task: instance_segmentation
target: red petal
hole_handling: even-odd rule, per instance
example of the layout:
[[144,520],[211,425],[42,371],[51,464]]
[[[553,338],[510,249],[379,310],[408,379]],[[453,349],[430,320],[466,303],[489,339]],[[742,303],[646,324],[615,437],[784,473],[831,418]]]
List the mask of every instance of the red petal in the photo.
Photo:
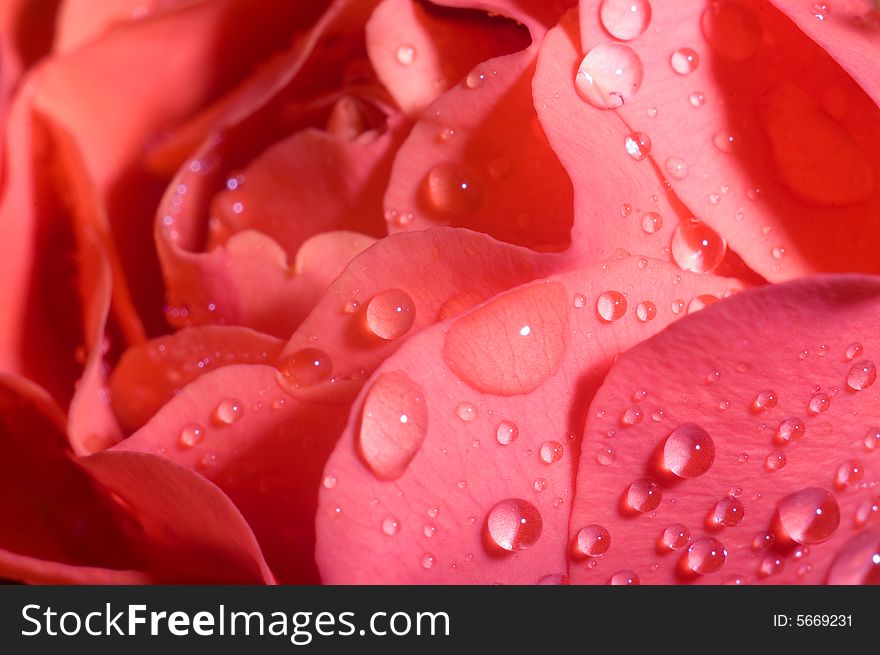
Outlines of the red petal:
[[[689,582],[822,583],[838,549],[876,513],[864,506],[861,522],[858,508],[877,496],[869,481],[875,479],[880,461],[874,442],[880,405],[880,386],[869,386],[857,392],[847,384],[849,371],[876,357],[880,347],[876,326],[880,317],[880,279],[854,276],[815,278],[744,292],[679,322],[620,356],[591,404],[581,449],[569,538],[585,525],[600,524],[610,532],[611,548],[601,558],[571,563],[571,582],[605,584],[617,570],[634,570],[643,583],[663,584]],[[809,543],[830,535],[832,525],[801,539],[806,549],[789,540],[806,516],[793,510],[782,534],[773,520],[781,499],[809,487],[826,490],[806,493],[833,497],[823,516],[831,518],[839,506],[839,526],[824,543]],[[725,565],[714,575],[687,574],[688,549],[669,550],[662,547],[662,533],[668,526],[680,524],[689,530],[691,542],[713,537],[728,551]],[[667,451],[666,438],[685,422],[702,426],[714,444],[714,463],[700,476],[680,479],[673,474],[677,461],[698,461],[687,450]],[[642,514],[628,510],[625,497],[629,483],[645,477],[655,481],[663,498],[655,510]],[[737,524],[723,527],[712,520],[718,501],[741,503],[730,515]],[[618,420],[631,407],[638,407],[644,415],[642,422],[622,429]],[[788,430],[776,435],[786,419],[799,419],[806,430]],[[603,467],[596,456],[611,448],[615,454],[614,462]],[[793,503],[808,516],[815,517],[815,506]],[[763,548],[765,530],[775,534],[773,547]]]
[[[435,326],[412,338],[382,364],[370,385],[355,403],[348,425],[326,467],[317,520],[317,558],[324,583],[535,583],[545,576],[566,573],[567,527],[577,452],[574,434],[580,430],[588,402],[617,354],[669,324],[684,305],[675,299],[709,293],[719,295],[736,285],[722,278],[684,273],[663,262],[629,258],[557,275],[498,296],[455,321]],[[395,469],[396,479],[387,482],[374,475],[376,455],[363,449],[364,439],[373,444],[375,421],[385,416],[386,443],[408,427],[412,411],[400,411],[399,394],[391,398],[379,383],[388,375],[403,376],[427,406],[426,435],[411,460]],[[508,499],[524,500],[538,510],[544,524],[540,538],[530,548],[511,553],[492,545],[486,522],[495,504]],[[605,291],[626,293],[627,305],[612,323],[601,320],[597,306]],[[509,505],[497,511],[496,542],[506,543],[503,533],[513,527]],[[636,316],[641,301],[653,301],[657,317],[643,323]],[[535,539],[527,527],[524,542]],[[380,417],[370,406],[385,407]],[[527,510],[522,517],[535,524]]]

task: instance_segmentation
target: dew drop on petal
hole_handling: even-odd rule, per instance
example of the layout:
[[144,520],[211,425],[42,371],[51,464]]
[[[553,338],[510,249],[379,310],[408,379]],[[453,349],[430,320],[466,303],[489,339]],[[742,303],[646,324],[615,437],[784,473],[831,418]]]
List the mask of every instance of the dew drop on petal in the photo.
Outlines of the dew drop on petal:
[[510,445],[517,438],[519,431],[518,427],[514,422],[505,420],[498,424],[496,431],[496,438],[499,444],[505,446]]
[[691,314],[702,310],[718,301],[716,296],[709,294],[701,294],[694,297],[688,304],[687,313]]
[[699,56],[696,51],[691,48],[685,47],[675,50],[670,57],[670,64],[673,70],[680,75],[687,75],[695,71],[699,65]]
[[324,477],[322,483],[323,487],[327,489],[332,489],[336,487],[338,483],[338,479],[336,475],[329,474]]
[[849,371],[847,377],[847,384],[849,388],[855,391],[860,391],[869,387],[875,382],[877,375],[876,367],[873,362],[867,360],[863,360],[854,364]]
[[784,567],[784,561],[776,556],[771,555],[762,558],[759,564],[757,573],[759,577],[768,577],[780,573]]
[[602,320],[606,322],[613,322],[623,317],[626,312],[627,306],[627,302],[625,296],[620,292],[611,290],[603,293],[598,296],[596,304],[597,313]]
[[834,485],[836,489],[841,490],[851,487],[857,486],[864,478],[864,466],[859,460],[847,460],[839,465],[835,474]]
[[332,373],[332,361],[326,353],[316,348],[305,348],[295,352],[284,362],[282,370],[296,385],[311,386],[327,381]]
[[214,411],[212,417],[215,423],[219,425],[231,425],[240,419],[244,413],[244,408],[242,402],[236,399],[225,399],[218,404]]
[[599,9],[599,16],[601,24],[610,35],[619,40],[626,41],[634,39],[644,33],[650,23],[652,12],[650,0],[602,0]]
[[695,219],[691,219],[678,225],[673,233],[670,245],[670,250],[673,260],[680,268],[698,273],[709,273],[715,270],[722,262],[727,250],[726,241],[701,221]]
[[660,539],[660,543],[664,549],[671,550],[680,550],[689,544],[691,536],[690,530],[685,526],[681,524],[673,524],[666,527],[663,532]]
[[436,557],[432,554],[424,554],[421,561],[422,567],[427,570],[433,568],[436,563]]
[[725,153],[729,153],[732,152],[739,142],[738,138],[734,133],[727,131],[718,131],[713,137],[713,143],[718,150]]
[[576,74],[575,83],[579,95],[590,104],[601,109],[613,109],[621,106],[635,95],[641,86],[645,68],[640,58],[632,48],[619,43],[607,43],[595,46],[586,55],[582,61]]
[[684,423],[673,430],[666,439],[663,449],[663,463],[666,469],[679,478],[693,478],[704,474],[711,468],[715,457],[715,445],[709,434],[700,426],[694,423]]
[[477,416],[477,409],[473,404],[466,402],[462,402],[457,407],[456,414],[459,419],[465,422],[471,422],[475,420]]
[[634,160],[639,161],[643,160],[650,152],[652,143],[650,137],[643,132],[632,132],[625,137],[624,141],[624,145],[627,152]]
[[876,529],[862,533],[850,538],[840,549],[837,553],[828,572],[826,583],[830,585],[880,585],[880,532]]
[[471,214],[480,210],[486,202],[482,184],[477,175],[467,167],[449,162],[445,162],[436,165],[430,170],[425,180],[427,196],[434,208],[447,213],[459,215]]
[[396,59],[399,64],[404,66],[408,66],[415,60],[416,52],[412,45],[404,44],[399,46],[396,52]]
[[622,586],[639,585],[640,581],[639,576],[633,570],[624,570],[613,574],[608,583],[613,586]]
[[663,223],[661,215],[656,212],[647,212],[642,216],[641,225],[643,231],[648,234],[656,234],[662,227]]
[[880,517],[880,495],[872,498],[867,498],[861,501],[856,508],[853,518],[853,525],[857,528],[863,528],[870,522]]
[[732,527],[737,525],[742,521],[745,511],[742,502],[736,498],[730,497],[726,497],[717,502],[709,516],[708,522],[711,527],[715,526],[720,527]]
[[572,554],[577,558],[592,557],[598,557],[605,554],[609,550],[611,543],[611,537],[609,532],[603,525],[593,524],[581,528],[577,533],[574,541]]
[[541,461],[546,464],[551,464],[557,462],[562,458],[564,450],[562,444],[557,441],[551,441],[553,440],[544,442],[541,446],[539,453]]
[[847,347],[845,355],[847,360],[853,360],[862,355],[864,348],[860,342],[853,342]]
[[791,417],[782,421],[778,427],[775,436],[776,443],[783,445],[798,440],[804,436],[805,432],[805,423],[800,417]]
[[880,427],[870,427],[867,431],[863,439],[863,444],[866,450],[871,451],[877,449],[880,444]]
[[652,302],[648,301],[644,301],[639,303],[636,309],[637,318],[641,322],[647,322],[655,318],[657,312],[656,305]]
[[366,308],[365,317],[366,326],[370,333],[384,340],[393,340],[405,335],[411,328],[415,320],[415,304],[411,296],[403,290],[397,289],[388,289],[377,294],[370,300]]
[[771,531],[763,531],[756,534],[752,542],[752,548],[755,550],[761,550],[769,548],[773,545],[775,539]]
[[385,535],[390,536],[394,536],[399,530],[400,523],[396,518],[392,517],[388,517],[383,520],[382,525],[382,530]]
[[784,467],[787,461],[786,455],[781,450],[772,450],[767,456],[765,460],[765,469],[771,472],[776,471]]
[[621,416],[620,421],[621,426],[627,427],[641,423],[644,414],[640,408],[633,406],[628,408],[627,408]]
[[501,501],[490,510],[487,519],[486,526],[489,538],[499,548],[511,552],[525,549],[535,544],[541,535],[543,526],[543,520],[537,508],[533,504],[521,499],[514,498]]
[[684,179],[688,173],[688,168],[686,163],[679,157],[668,157],[665,162],[665,168],[668,174],[672,177],[679,180]]
[[197,445],[203,441],[205,437],[205,428],[201,425],[197,423],[190,423],[183,427],[179,435],[178,442],[181,448],[190,448]]
[[831,398],[826,394],[821,392],[813,394],[808,403],[808,409],[811,414],[817,415],[827,411],[830,406]]
[[775,391],[767,389],[758,391],[752,403],[751,408],[754,413],[759,413],[774,408],[778,402],[778,398]]
[[774,525],[774,529],[777,539],[788,540],[807,545],[818,544],[828,540],[836,531],[840,521],[840,512],[838,504],[833,495],[826,490],[818,487],[809,487],[785,496],[777,504]]
[[717,539],[710,537],[701,537],[692,542],[685,553],[683,561],[686,568],[696,574],[705,575],[716,573],[722,569],[727,560],[727,552],[723,544]]
[[641,513],[651,512],[659,506],[662,498],[662,492],[659,486],[651,480],[646,478],[642,478],[636,480],[629,485],[626,492],[626,502],[631,509]]

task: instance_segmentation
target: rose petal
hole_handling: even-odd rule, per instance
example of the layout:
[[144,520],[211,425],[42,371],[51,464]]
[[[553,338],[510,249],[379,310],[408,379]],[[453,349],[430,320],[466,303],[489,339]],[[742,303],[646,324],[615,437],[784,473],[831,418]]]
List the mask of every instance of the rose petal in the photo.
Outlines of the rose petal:
[[[852,276],[824,276],[744,292],[685,319],[619,357],[592,403],[583,437],[569,537],[588,524],[602,524],[610,534],[611,548],[601,558],[572,562],[569,575],[573,583],[606,583],[617,570],[634,570],[643,584],[748,582],[821,584],[838,549],[872,517],[867,510],[860,525],[857,508],[877,494],[859,481],[875,479],[879,451],[864,437],[877,431],[880,388],[874,385],[857,392],[847,384],[849,372],[863,360],[874,361],[880,345],[875,327],[880,319],[880,278]],[[808,488],[820,488],[835,501],[823,510],[830,521],[839,507],[839,528],[806,530],[800,541],[806,548],[788,539],[809,522],[796,512],[781,534],[773,519],[782,498]],[[685,438],[677,451],[665,441],[680,425],[689,423],[703,427],[714,445],[714,457],[705,473],[681,479],[671,472],[682,463],[699,463],[701,457]],[[646,477],[657,483],[662,498],[657,508],[641,514],[626,506],[629,483]],[[689,557],[685,538],[673,550],[664,546],[662,534],[669,525],[673,536],[679,534],[678,524],[688,529],[695,552]],[[727,552],[726,559],[699,556],[707,538],[720,540]],[[640,423],[621,429],[618,418],[631,407],[639,407],[645,417]],[[726,527],[715,520],[716,503],[736,501],[740,507],[727,511],[732,523]],[[603,467],[596,455],[610,448],[616,453],[613,463]],[[689,565],[709,565],[704,576],[689,572]],[[794,509],[817,516],[808,502],[799,502]],[[784,429],[787,419],[797,419],[805,429]],[[775,535],[773,546],[766,548],[768,531]],[[859,341],[861,354],[852,349],[848,346]]]
[[[348,424],[324,471],[329,483],[321,491],[317,522],[317,558],[324,583],[459,583],[496,583],[533,584],[545,576],[566,572],[567,526],[578,447],[574,440],[590,399],[616,355],[675,320],[680,298],[722,293],[737,286],[732,280],[686,273],[673,285],[677,272],[670,264],[633,257],[559,274],[497,296],[458,319],[437,325],[414,337],[384,362],[354,405]],[[426,434],[405,466],[394,469],[395,480],[384,482],[385,460],[376,460],[376,418],[369,407],[383,407],[385,438],[399,444],[420,442],[395,438],[408,428],[411,411],[401,411],[398,394],[388,395],[383,381],[388,376],[402,376],[427,407]],[[535,539],[533,509],[543,518],[540,536],[530,548],[516,551],[518,508],[527,525],[520,537],[526,545]],[[625,303],[609,322],[605,293],[626,294]],[[640,322],[637,307],[644,300],[656,304],[651,320]],[[530,504],[504,505],[492,512],[495,505],[512,499]]]

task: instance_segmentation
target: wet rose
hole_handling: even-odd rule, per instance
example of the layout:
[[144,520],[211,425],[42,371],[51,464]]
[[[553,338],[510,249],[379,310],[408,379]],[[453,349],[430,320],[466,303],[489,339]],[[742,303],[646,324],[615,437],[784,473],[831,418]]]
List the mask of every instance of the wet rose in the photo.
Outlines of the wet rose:
[[538,583],[863,583],[876,581],[878,396],[876,385],[880,187],[878,64],[878,15],[873,5],[728,0],[686,4],[625,0],[539,3],[388,0],[252,4],[238,1],[125,3],[98,14],[70,0],[50,20],[13,1],[0,17],[0,114],[6,117],[0,226],[3,231],[2,394],[3,491],[0,576],[29,582]]

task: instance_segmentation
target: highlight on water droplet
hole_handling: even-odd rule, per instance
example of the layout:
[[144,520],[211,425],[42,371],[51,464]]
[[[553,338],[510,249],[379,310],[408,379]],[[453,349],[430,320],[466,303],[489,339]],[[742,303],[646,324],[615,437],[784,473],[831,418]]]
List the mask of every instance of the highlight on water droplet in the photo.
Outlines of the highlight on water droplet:
[[679,550],[690,544],[691,533],[689,529],[682,524],[675,523],[670,525],[665,528],[660,537],[658,544],[662,550]]
[[778,398],[775,391],[767,389],[758,391],[752,403],[751,408],[754,413],[759,413],[774,408],[778,402]]
[[621,318],[625,315],[627,307],[627,302],[625,296],[619,291],[610,290],[602,293],[598,296],[596,304],[597,313],[602,320],[606,322],[612,322]]
[[629,570],[624,570],[613,574],[608,583],[613,586],[621,586],[640,585],[640,580],[636,572]]
[[863,360],[854,364],[849,371],[847,375],[847,386],[854,391],[861,391],[873,385],[877,376],[877,372],[875,364],[868,360]]
[[702,427],[695,423],[684,423],[673,430],[665,440],[663,450],[663,464],[666,470],[680,478],[694,478],[704,474],[711,468],[715,457],[715,446],[711,437]]
[[358,437],[358,448],[366,463],[377,478],[384,480],[392,480],[401,476],[420,448],[427,431],[427,406],[420,387],[401,371],[380,374],[365,397]]
[[218,404],[214,411],[212,418],[215,424],[223,426],[232,424],[239,420],[244,415],[244,408],[242,402],[236,399],[225,399]]
[[540,448],[539,455],[542,462],[546,464],[551,464],[557,462],[562,458],[564,450],[562,444],[557,441],[550,440],[543,443]]
[[305,348],[295,352],[285,360],[282,366],[282,370],[296,385],[305,386],[312,386],[327,381],[332,373],[332,359],[323,351],[316,348]]
[[641,161],[650,154],[652,143],[650,137],[643,132],[632,132],[625,137],[624,141],[624,145],[627,152],[634,160]]
[[641,322],[647,322],[655,318],[657,312],[656,305],[650,301],[644,301],[639,303],[636,309],[637,318]]
[[523,499],[513,498],[498,502],[490,511],[487,517],[486,524],[487,535],[493,544],[502,550],[512,552],[525,549],[535,544],[541,536],[543,525],[543,521],[539,511],[534,505]]
[[621,106],[636,94],[642,83],[644,72],[644,66],[638,54],[630,47],[619,43],[608,43],[595,46],[584,57],[576,74],[575,85],[580,97],[592,105],[601,109],[614,109]]
[[709,273],[716,270],[723,260],[727,250],[726,241],[699,219],[691,219],[679,224],[674,231],[671,239],[670,250],[673,260],[680,268],[698,273]]
[[590,557],[599,557],[608,552],[611,544],[611,536],[607,529],[603,526],[598,524],[592,524],[584,527],[579,530],[576,535],[572,547],[572,556],[576,559],[580,559]]
[[662,492],[659,486],[651,480],[647,478],[642,478],[636,480],[630,484],[625,493],[626,502],[628,507],[637,512],[644,513],[650,512],[658,507],[662,499]]
[[836,555],[828,572],[826,583],[830,585],[880,585],[880,530],[873,529],[851,537],[840,549]]
[[365,324],[370,333],[384,340],[393,340],[405,335],[411,328],[415,320],[415,304],[411,296],[401,289],[388,289],[377,294],[369,301],[365,314]]
[[505,446],[510,445],[517,438],[519,431],[518,426],[512,421],[505,420],[499,423],[496,430],[496,438],[499,444]]
[[680,75],[687,75],[695,71],[699,65],[699,56],[696,51],[688,47],[684,47],[674,50],[670,57],[670,64],[673,70]]
[[839,465],[835,473],[834,485],[837,490],[842,490],[856,486],[864,480],[864,466],[860,461],[851,459],[844,462]]
[[778,427],[774,439],[777,444],[784,445],[802,438],[805,433],[805,423],[800,417],[790,417],[782,421]]
[[818,544],[828,540],[837,530],[840,519],[839,505],[832,494],[826,490],[818,487],[809,487],[785,496],[777,503],[773,529],[777,540],[790,541],[804,545]]
[[727,557],[727,552],[722,542],[712,537],[702,537],[692,541],[682,559],[683,565],[686,570],[699,575],[708,575],[716,573],[724,567]]
[[622,41],[633,40],[645,32],[651,20],[652,10],[649,0],[602,0],[599,9],[599,16],[601,24],[608,33],[615,38]]
[[201,425],[197,423],[191,423],[184,426],[179,434],[178,443],[182,448],[190,448],[196,446],[204,440],[205,436],[205,428]]
[[449,162],[444,162],[434,166],[429,172],[425,180],[427,196],[433,207],[444,212],[458,215],[471,214],[480,210],[486,202],[482,183],[474,171],[465,166]]
[[656,234],[662,227],[663,223],[661,215],[656,212],[650,211],[642,215],[641,226],[643,231],[648,234]]
[[736,0],[712,0],[703,11],[701,17],[701,29],[712,50],[719,56],[733,60],[744,60],[751,57],[756,51],[761,41],[761,29],[759,20],[751,8]]

